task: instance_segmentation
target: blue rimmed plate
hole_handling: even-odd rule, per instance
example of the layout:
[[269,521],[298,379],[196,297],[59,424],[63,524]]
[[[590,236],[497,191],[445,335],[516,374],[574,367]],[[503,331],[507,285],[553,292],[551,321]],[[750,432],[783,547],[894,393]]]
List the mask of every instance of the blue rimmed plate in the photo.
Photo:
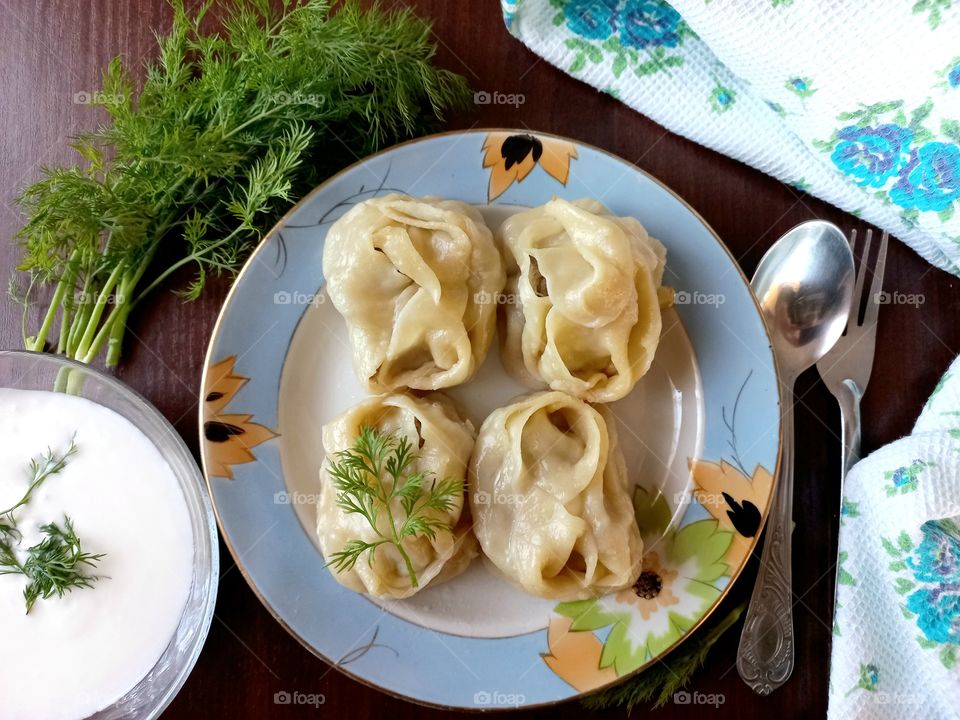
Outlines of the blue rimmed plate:
[[[254,253],[231,290],[214,332],[204,372],[201,418],[204,467],[223,536],[239,568],[272,614],[308,649],[360,681],[417,702],[466,709],[502,709],[560,702],[603,687],[641,670],[676,646],[713,611],[744,566],[766,517],[781,446],[777,373],[769,339],[747,281],[715,233],[673,192],[634,166],[601,150],[559,137],[515,131],[469,131],[432,136],[400,145],[356,163],[314,190],[283,218]],[[676,289],[676,306],[664,312],[664,328],[654,365],[630,395],[613,405],[630,471],[635,512],[646,544],[643,571],[634,588],[591,601],[556,603],[525,595],[498,579],[478,560],[464,575],[403,601],[376,601],[345,589],[332,578],[315,543],[313,512],[323,458],[319,427],[365,396],[353,373],[344,323],[324,294],[322,249],[329,225],[359,201],[392,192],[440,196],[476,204],[493,230],[510,213],[560,197],[597,199],[617,214],[637,217],[669,250],[664,284]],[[504,375],[495,346],[474,381],[450,391],[478,427],[486,414],[524,390]]]

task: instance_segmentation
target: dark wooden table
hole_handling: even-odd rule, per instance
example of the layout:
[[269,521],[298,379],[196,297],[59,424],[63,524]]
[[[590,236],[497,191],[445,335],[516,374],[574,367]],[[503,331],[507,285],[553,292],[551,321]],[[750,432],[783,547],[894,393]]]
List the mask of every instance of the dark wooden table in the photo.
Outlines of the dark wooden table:
[[[769,244],[792,225],[814,217],[832,220],[848,231],[862,222],[747,167],[676,136],[610,98],[570,78],[538,58],[506,34],[496,1],[421,0],[409,3],[434,20],[442,64],[465,75],[476,89],[524,94],[522,106],[478,106],[452,120],[451,128],[495,126],[537,129],[573,137],[616,153],[656,176],[684,197],[720,234],[749,275]],[[0,237],[0,275],[5,280],[18,259],[10,240],[20,221],[11,200],[20,186],[36,178],[40,166],[72,161],[66,138],[95,122],[88,108],[74,102],[75,93],[97,89],[100,69],[118,52],[134,62],[154,52],[153,30],[167,28],[170,14],[163,0],[0,0]],[[796,670],[788,683],[768,698],[756,697],[738,678],[734,665],[739,626],[719,643],[690,689],[722,694],[726,702],[718,709],[670,704],[652,713],[661,718],[710,717],[821,717],[826,714],[833,574],[837,530],[838,411],[814,372],[799,381],[794,557],[795,617],[798,639]],[[442,713],[394,699],[342,676],[291,639],[255,598],[224,549],[219,600],[211,634],[195,671],[165,716],[177,718],[352,717],[438,718]],[[864,450],[868,452],[908,432],[930,391],[960,348],[960,325],[957,321],[957,279],[931,267],[904,245],[893,242],[888,259],[885,289],[923,296],[921,307],[890,305],[881,310],[874,375],[864,402]],[[154,402],[196,451],[199,378],[209,335],[228,286],[226,281],[212,286],[198,303],[183,304],[165,289],[132,318],[130,340],[118,376]],[[0,347],[20,347],[20,308],[0,298]],[[324,694],[326,703],[320,709],[274,705],[273,694],[282,690]],[[525,713],[527,717],[583,717],[584,711],[576,701],[547,711]],[[756,569],[749,567],[725,603],[734,604],[747,597]]]

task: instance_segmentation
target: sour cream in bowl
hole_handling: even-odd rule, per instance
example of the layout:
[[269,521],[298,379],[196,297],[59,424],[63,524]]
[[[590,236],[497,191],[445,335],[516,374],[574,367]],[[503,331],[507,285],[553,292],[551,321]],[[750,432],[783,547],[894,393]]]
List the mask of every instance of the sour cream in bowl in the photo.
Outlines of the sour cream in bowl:
[[[219,568],[216,522],[202,476],[183,440],[155,408],[120,382],[86,366],[51,355],[0,350],[0,630],[5,658],[0,665],[0,719],[66,720],[158,717],[182,686],[197,660],[212,620]],[[48,582],[37,568],[56,569],[55,561],[67,559],[73,581],[65,585]]]

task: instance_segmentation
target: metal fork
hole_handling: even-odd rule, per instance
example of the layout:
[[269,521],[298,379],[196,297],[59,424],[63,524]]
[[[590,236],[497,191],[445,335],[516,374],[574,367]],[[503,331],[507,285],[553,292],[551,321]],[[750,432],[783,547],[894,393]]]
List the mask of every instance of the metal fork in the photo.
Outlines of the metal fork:
[[[875,352],[877,319],[881,296],[889,233],[882,233],[877,259],[872,271],[868,268],[873,231],[869,228],[865,234],[865,241],[857,272],[853,303],[845,332],[838,342],[817,364],[817,368],[827,387],[837,400],[841,409],[842,442],[841,501],[842,503],[843,482],[849,469],[859,460],[861,443],[860,401],[869,383]],[[849,242],[856,258],[857,230],[852,230]],[[872,273],[868,294],[864,297],[867,273]],[[859,322],[860,308],[865,305],[863,320]]]

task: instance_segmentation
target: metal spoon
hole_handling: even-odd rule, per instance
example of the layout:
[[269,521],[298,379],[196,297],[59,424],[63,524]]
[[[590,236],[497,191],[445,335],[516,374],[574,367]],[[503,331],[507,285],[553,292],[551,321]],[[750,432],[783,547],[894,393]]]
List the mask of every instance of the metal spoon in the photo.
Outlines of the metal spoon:
[[794,458],[793,391],[797,376],[816,363],[839,340],[849,316],[854,282],[854,260],[847,240],[837,226],[824,221],[810,221],[795,227],[778,240],[761,259],[751,284],[760,304],[771,338],[781,377],[782,433],[783,444],[780,471],[774,499],[767,520],[766,537],[755,587],[753,591],[738,651],[737,666],[740,676],[757,694],[766,695],[789,679],[794,665],[794,639],[792,609],[791,546]]

